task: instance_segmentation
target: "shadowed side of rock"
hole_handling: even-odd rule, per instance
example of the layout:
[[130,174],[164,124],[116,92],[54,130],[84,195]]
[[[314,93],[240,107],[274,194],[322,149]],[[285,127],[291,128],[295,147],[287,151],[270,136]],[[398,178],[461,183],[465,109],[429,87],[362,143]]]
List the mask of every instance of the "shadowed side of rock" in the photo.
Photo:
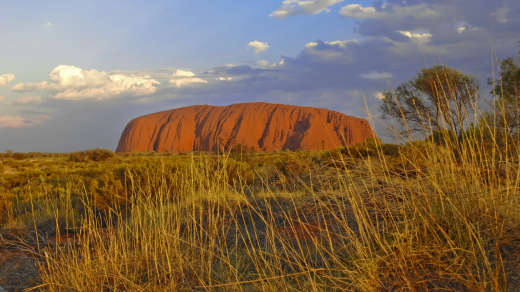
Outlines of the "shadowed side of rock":
[[259,102],[238,104],[227,106],[219,106],[199,105],[170,110],[139,117],[131,121],[125,128],[122,134],[116,152],[140,151],[173,152],[208,151],[227,150],[235,145],[240,144],[253,147],[258,151],[267,151],[289,149],[316,150],[331,149],[341,146],[347,146],[362,142],[374,135],[369,123],[364,119],[347,116],[338,112],[325,109],[287,105],[264,103]]

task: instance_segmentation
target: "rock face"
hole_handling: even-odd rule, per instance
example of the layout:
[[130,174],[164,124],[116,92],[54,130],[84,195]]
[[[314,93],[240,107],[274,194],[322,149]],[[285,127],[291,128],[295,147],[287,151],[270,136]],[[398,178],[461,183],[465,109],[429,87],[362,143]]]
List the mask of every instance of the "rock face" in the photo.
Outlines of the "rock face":
[[116,152],[144,151],[169,152],[210,151],[226,151],[235,145],[240,144],[254,147],[258,151],[267,151],[289,149],[315,150],[332,149],[365,141],[366,138],[374,137],[373,131],[365,119],[347,116],[338,112],[324,109],[258,102],[252,103],[235,104],[228,106],[216,106],[202,105],[185,107],[156,113],[136,118],[129,122],[122,134]]

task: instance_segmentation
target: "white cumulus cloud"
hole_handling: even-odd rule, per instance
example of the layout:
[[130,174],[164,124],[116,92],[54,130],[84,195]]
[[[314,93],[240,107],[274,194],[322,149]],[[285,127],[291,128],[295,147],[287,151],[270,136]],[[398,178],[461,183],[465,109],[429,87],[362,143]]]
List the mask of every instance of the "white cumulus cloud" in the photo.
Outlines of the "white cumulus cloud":
[[385,98],[385,97],[382,92],[377,92],[373,94],[374,96],[375,97],[380,100],[386,99]]
[[354,39],[355,40],[334,41],[332,42],[325,42],[328,44],[334,46],[336,45],[340,47],[341,48],[345,49],[347,48],[347,44],[352,43],[360,44],[358,43],[360,42]]
[[270,67],[270,63],[269,62],[265,60],[260,60],[262,61],[258,61],[257,64],[260,68],[265,69]]
[[373,7],[364,7],[359,4],[352,4],[341,7],[340,14],[346,17],[359,18],[357,19],[368,18],[380,19],[389,18],[401,18],[409,16],[420,19],[433,18],[439,15],[437,12],[431,9],[425,4],[412,6],[392,6],[392,12],[384,10],[380,11],[377,10]]
[[271,12],[270,16],[278,19],[283,19],[290,16],[304,14],[317,14],[323,12],[329,12],[331,11],[327,8],[333,5],[345,1],[343,0],[286,0],[282,2],[282,6],[272,13]]
[[178,69],[173,74],[174,77],[193,77],[197,75],[190,71],[186,71],[184,70]]
[[233,77],[220,77],[215,80],[219,81],[229,81],[233,80]]
[[341,8],[340,13],[344,16],[348,17],[361,18],[380,18],[378,17],[382,15],[378,13],[376,9],[372,7],[364,7],[359,4],[351,4],[345,6]]
[[257,54],[270,48],[267,42],[252,41],[246,46],[254,48],[254,53]]
[[410,41],[413,43],[420,44],[424,44],[430,42],[432,35],[433,34],[427,33],[414,32],[404,31],[397,31],[397,32],[410,38]]
[[197,75],[190,71],[182,70],[178,69],[177,71],[172,74],[173,78],[169,80],[170,84],[174,87],[182,87],[199,83],[207,83],[207,81],[197,77],[195,76]]
[[322,41],[306,43],[305,48],[305,52],[310,55],[319,56],[323,60],[330,60],[338,58],[346,60],[348,59],[352,60],[352,55],[346,54],[348,45],[351,44],[359,44],[360,42],[354,39],[354,40],[335,41],[329,42],[320,42]]
[[410,38],[414,38],[421,39],[428,38],[432,36],[430,33],[412,33],[408,31],[398,31],[399,33],[409,37]]
[[[347,44],[353,44],[351,43],[360,44],[358,43],[360,42],[355,39],[351,40],[338,41],[328,42],[323,42],[331,46],[338,46],[343,49],[345,49],[347,48]],[[311,49],[317,46],[319,44],[316,42],[311,42],[309,43],[308,43],[304,46],[308,49]]]
[[285,60],[282,60],[277,63],[273,63],[271,66],[271,68],[283,67],[285,64]]
[[5,75],[0,75],[0,87],[6,86],[12,81],[15,79],[15,75],[13,74],[3,74]]
[[11,90],[18,91],[45,91],[50,93],[51,97],[58,99],[71,100],[82,100],[87,99],[102,100],[124,95],[138,96],[152,94],[158,89],[155,87],[161,83],[153,79],[141,76],[130,76],[122,74],[112,74],[104,71],[90,70],[84,70],[75,66],[61,65],[50,71],[50,82],[45,81],[37,83],[19,83],[13,86]]
[[51,117],[43,115],[33,119],[28,119],[20,116],[16,116],[6,115],[4,116],[0,116],[0,128],[17,128],[28,127],[33,126],[37,124],[41,124],[44,120],[49,118]]
[[37,105],[42,103],[43,102],[43,98],[39,96],[28,96],[20,98],[11,103],[5,104],[8,105],[21,105],[19,106],[28,105]]
[[358,76],[363,78],[366,79],[378,79],[389,78],[393,76],[392,74],[386,73],[380,73],[376,71],[372,71],[366,74],[359,74]]

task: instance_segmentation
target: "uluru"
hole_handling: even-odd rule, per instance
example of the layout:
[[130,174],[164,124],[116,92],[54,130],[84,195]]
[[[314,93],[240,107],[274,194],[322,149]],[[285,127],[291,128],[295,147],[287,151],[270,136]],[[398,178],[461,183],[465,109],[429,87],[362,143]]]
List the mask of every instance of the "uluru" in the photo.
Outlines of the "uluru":
[[365,141],[368,138],[375,136],[367,120],[360,118],[348,116],[339,112],[326,109],[260,102],[235,104],[228,106],[221,106],[199,105],[180,108],[154,113],[136,118],[129,122],[122,133],[116,152],[141,151],[171,152],[208,151],[225,151],[238,144],[246,145],[258,151],[268,151],[288,149],[317,150],[332,149],[342,146],[348,146]]

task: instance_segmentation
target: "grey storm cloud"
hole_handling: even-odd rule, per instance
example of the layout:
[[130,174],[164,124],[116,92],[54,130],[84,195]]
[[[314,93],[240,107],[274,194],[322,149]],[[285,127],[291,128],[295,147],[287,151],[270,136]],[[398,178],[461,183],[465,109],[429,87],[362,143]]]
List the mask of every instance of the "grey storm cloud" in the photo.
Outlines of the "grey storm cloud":
[[351,42],[342,47],[330,40],[326,41],[317,40],[309,44],[296,57],[283,57],[283,64],[274,68],[255,69],[249,66],[233,67],[224,70],[231,75],[243,75],[247,77],[238,82],[263,92],[271,90],[281,91],[302,90],[314,90],[318,88],[354,90],[374,90],[380,80],[364,80],[358,76],[372,72],[387,72],[393,76],[390,81],[399,82],[412,77],[419,68],[443,62],[448,65],[476,75],[484,82],[492,73],[490,58],[492,45],[499,59],[514,55],[518,50],[520,19],[520,1],[499,1],[477,0],[445,1],[434,0],[414,1],[401,1],[391,0],[386,2],[374,1],[371,6],[364,7],[360,5],[352,4],[342,7],[340,12],[345,17],[352,17],[357,19],[355,30],[364,39],[359,42]]
[[[520,24],[518,16],[520,12],[520,2],[504,0],[498,1],[476,0],[446,1],[433,0],[415,1],[404,1],[389,0],[384,4],[380,1],[375,1],[371,7],[360,7],[353,5],[347,5],[339,12],[345,17],[351,17],[359,19],[355,30],[362,36],[387,36],[396,31],[429,31],[432,35],[432,43],[436,45],[453,42],[452,38],[460,27],[466,28],[461,34],[477,29],[488,34],[490,38],[494,34],[504,35],[517,31]],[[466,37],[459,37],[460,42]]]

